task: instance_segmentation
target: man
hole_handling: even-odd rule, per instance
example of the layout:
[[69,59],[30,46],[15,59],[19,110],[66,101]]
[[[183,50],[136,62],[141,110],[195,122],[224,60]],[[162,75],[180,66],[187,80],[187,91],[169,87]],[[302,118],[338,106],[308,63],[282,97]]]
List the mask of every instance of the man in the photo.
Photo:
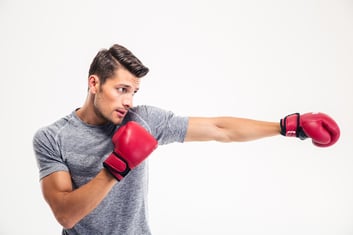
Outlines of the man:
[[216,117],[210,118],[177,116],[171,112],[148,106],[133,107],[133,97],[140,87],[140,78],[147,74],[148,70],[128,49],[116,44],[108,50],[104,49],[98,52],[90,66],[88,80],[88,94],[84,105],[65,117],[46,127],[40,129],[34,136],[33,144],[40,172],[42,192],[57,220],[63,227],[63,234],[136,234],[140,235],[151,234],[147,221],[146,207],[147,181],[146,159],[157,146],[174,142],[193,141],[209,141],[213,140],[222,142],[247,141],[278,135],[298,137],[302,139],[310,137],[315,145],[325,147],[332,145],[338,140],[340,134],[339,127],[330,117],[323,113],[291,114],[277,122],[268,122],[232,117]]

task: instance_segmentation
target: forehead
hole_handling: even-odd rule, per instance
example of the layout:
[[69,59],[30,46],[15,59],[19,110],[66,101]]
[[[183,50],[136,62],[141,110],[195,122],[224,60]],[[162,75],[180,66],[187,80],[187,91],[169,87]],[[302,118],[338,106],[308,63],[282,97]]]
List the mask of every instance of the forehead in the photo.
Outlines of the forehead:
[[140,79],[127,70],[123,68],[120,68],[115,71],[114,76],[106,80],[106,83],[110,85],[116,86],[117,85],[126,85],[130,86],[134,88],[138,88],[140,83]]

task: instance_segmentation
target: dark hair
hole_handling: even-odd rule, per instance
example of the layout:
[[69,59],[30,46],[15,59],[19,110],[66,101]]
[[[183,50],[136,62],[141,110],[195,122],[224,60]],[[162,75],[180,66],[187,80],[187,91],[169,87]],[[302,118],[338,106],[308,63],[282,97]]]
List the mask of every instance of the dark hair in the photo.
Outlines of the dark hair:
[[113,76],[115,71],[120,67],[123,67],[137,77],[140,78],[144,76],[148,73],[149,69],[142,64],[141,61],[126,48],[117,44],[115,44],[108,49],[110,50],[104,49],[100,50],[95,57],[92,62],[90,66],[89,72],[89,76],[94,74],[98,76],[103,85],[107,79]]

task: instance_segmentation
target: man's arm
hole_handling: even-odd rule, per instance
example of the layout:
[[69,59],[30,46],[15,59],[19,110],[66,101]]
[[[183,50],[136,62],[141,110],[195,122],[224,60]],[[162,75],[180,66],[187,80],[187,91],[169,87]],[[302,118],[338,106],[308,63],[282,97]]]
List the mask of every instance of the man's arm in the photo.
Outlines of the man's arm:
[[336,122],[329,116],[323,113],[304,113],[306,114],[293,113],[281,119],[279,123],[275,122],[268,122],[242,118],[230,117],[201,118],[199,117],[190,117],[187,131],[185,141],[206,141],[213,140],[222,142],[245,141],[255,140],[261,138],[281,134],[288,137],[296,137],[302,140],[309,138],[311,138],[313,144],[319,147],[327,147],[336,143],[340,136],[340,130]]
[[280,134],[280,127],[279,123],[272,122],[260,121],[250,119],[231,117],[214,117],[210,118],[198,117],[190,117],[187,131],[185,141],[209,141],[213,140],[223,142],[246,141],[255,140],[260,138],[274,136]]
[[61,171],[53,173],[45,177],[41,180],[42,190],[45,199],[50,206],[58,222],[65,228],[71,228],[94,209],[98,206],[112,188],[116,182],[122,180],[127,174],[144,160],[157,147],[158,143],[145,129],[135,122],[129,122],[113,134],[112,140],[114,147],[113,151],[103,163],[104,169],[99,172],[93,179],[86,184],[75,190],[73,188],[70,174],[65,171]]
[[117,181],[105,168],[98,173],[98,175],[89,182],[76,190],[73,190],[70,174],[65,171],[61,171],[50,174],[41,180],[42,192],[46,201],[47,201],[57,220],[64,228],[71,228],[84,217],[92,211],[104,198],[112,188]]

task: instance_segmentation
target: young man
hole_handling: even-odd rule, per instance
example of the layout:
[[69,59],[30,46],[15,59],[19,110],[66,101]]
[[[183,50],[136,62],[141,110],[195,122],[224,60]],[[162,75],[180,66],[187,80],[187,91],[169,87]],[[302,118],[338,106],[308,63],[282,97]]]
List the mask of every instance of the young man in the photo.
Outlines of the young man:
[[155,107],[141,106],[133,107],[133,97],[140,87],[140,78],[148,73],[148,69],[127,49],[119,45],[114,45],[108,50],[101,50],[94,59],[90,67],[88,79],[88,94],[84,105],[65,117],[46,127],[40,129],[34,136],[33,144],[39,168],[42,190],[44,196],[59,223],[63,226],[63,234],[136,234],[140,235],[151,234],[147,221],[146,206],[147,183],[146,179],[147,169],[145,160],[158,144],[188,141],[208,141],[213,140],[222,142],[247,141],[278,135],[298,137],[302,139],[311,138],[315,145],[323,147],[330,146],[338,140],[340,133],[339,128],[333,119],[322,113],[292,114],[285,117],[279,122],[268,122],[232,117],[216,117],[212,118],[192,117],[182,117]]

